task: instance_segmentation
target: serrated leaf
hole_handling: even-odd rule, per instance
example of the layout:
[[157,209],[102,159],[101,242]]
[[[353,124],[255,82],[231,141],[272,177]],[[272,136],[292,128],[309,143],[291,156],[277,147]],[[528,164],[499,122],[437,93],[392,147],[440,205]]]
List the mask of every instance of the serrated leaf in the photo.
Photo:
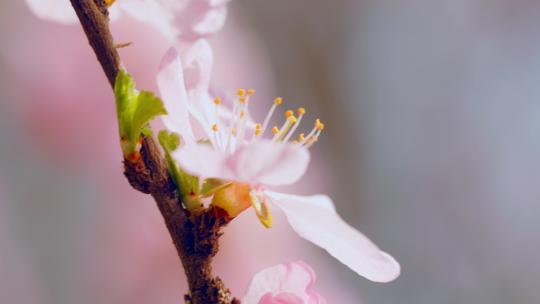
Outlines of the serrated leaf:
[[158,115],[163,115],[167,113],[160,99],[150,92],[144,91],[139,94],[135,88],[135,84],[131,76],[123,70],[120,70],[117,76],[115,86],[115,90],[116,107],[119,127],[119,131],[121,139],[121,145],[124,157],[128,158],[140,148],[140,138],[141,134],[147,136],[151,135],[151,130],[148,126],[149,122]]
[[203,197],[207,197],[212,195],[216,192],[229,186],[233,183],[232,182],[221,179],[215,178],[208,178],[203,181],[203,182],[200,195]]
[[134,111],[132,118],[132,131],[131,138],[136,141],[142,132],[143,128],[155,117],[161,115],[166,115],[167,113],[161,100],[151,92],[147,91],[142,91],[138,96]]

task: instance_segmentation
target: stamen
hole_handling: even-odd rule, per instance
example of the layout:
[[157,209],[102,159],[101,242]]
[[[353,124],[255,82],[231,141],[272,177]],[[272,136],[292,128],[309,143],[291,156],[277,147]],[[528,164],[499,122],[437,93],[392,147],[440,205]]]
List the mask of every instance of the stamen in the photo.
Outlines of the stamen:
[[272,133],[275,135],[277,135],[279,132],[279,130],[277,126],[274,126],[272,129]]
[[246,93],[247,92],[243,89],[239,89],[237,92],[237,96],[241,97],[245,95]]
[[286,142],[290,139],[296,130],[298,128],[305,113],[306,112],[304,108],[298,108],[297,110],[298,118],[296,122],[290,131],[284,139],[283,141]]
[[215,109],[215,116],[216,122],[219,121],[219,105],[221,104],[221,100],[219,97],[214,99]]
[[312,130],[308,135],[308,136],[303,139],[300,143],[304,146],[308,148],[312,146],[317,140],[325,126],[324,125],[320,120],[321,119],[316,119],[314,128]]
[[[303,144],[307,144],[306,143],[315,133],[321,125],[320,119],[316,119],[315,125],[314,127],[307,136],[306,135],[304,141],[300,142]],[[325,126],[323,125],[322,125],[323,127]]]
[[213,146],[219,149],[221,148],[221,142],[220,137],[219,128],[218,124],[214,124],[211,126],[212,134],[211,139]]
[[256,124],[255,129],[255,136],[260,136],[262,133],[262,125],[260,124]]
[[276,99],[275,97],[273,104],[263,122],[262,127],[263,134],[267,127],[271,117],[273,114],[277,106],[281,105],[282,103],[282,99],[281,97],[277,97]]
[[314,136],[304,145],[306,148],[310,148],[314,143],[318,141],[318,136]]
[[325,124],[321,123],[320,119],[316,119],[316,122],[315,126],[317,129],[318,130],[322,130],[324,129],[324,125]]
[[279,134],[274,134],[273,141],[281,141],[283,138],[287,133],[292,126],[297,122],[297,118],[294,116],[294,112],[291,110],[287,110],[284,114],[284,115],[287,119],[283,125],[279,130]]
[[248,110],[249,103],[250,97],[254,94],[254,90],[250,89],[247,94],[249,95],[240,98],[240,102],[241,104],[239,116],[240,120],[238,123],[238,138],[243,141],[245,135],[245,131],[247,127],[247,119],[245,119],[249,113]]

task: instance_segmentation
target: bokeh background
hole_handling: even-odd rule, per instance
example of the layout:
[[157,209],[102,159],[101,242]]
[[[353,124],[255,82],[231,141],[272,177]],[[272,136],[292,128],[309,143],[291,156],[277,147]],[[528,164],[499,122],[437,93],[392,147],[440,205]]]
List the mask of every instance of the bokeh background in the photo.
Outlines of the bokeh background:
[[[216,52],[215,85],[220,88],[256,87],[260,113],[274,96],[281,95],[293,106],[305,106],[312,115],[318,114],[326,123],[326,132],[314,149],[313,165],[305,179],[293,189],[300,193],[330,193],[344,218],[397,258],[402,266],[402,276],[390,284],[376,284],[359,277],[319,249],[296,237],[278,213],[276,227],[267,232],[248,211],[228,227],[215,267],[236,295],[242,295],[251,276],[259,269],[285,261],[302,259],[311,264],[318,274],[317,289],[333,303],[481,304],[540,303],[540,186],[540,2],[531,0],[423,0],[395,1],[379,0],[295,1],[233,0],[225,30],[210,40]],[[1,1],[0,10],[0,303],[179,303],[185,288],[183,275],[155,205],[149,198],[132,190],[122,176],[112,94],[80,28],[35,19],[23,1]],[[152,30],[126,17],[112,24],[117,41],[134,41],[132,46],[121,51],[125,66],[134,74],[140,87],[155,89],[154,78],[160,58],[169,45]]]

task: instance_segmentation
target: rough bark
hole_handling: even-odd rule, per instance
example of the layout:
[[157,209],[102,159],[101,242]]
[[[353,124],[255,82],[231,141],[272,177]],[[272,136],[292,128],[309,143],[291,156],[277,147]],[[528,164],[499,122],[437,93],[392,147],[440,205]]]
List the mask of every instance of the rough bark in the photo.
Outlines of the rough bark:
[[[211,264],[213,258],[218,252],[218,242],[221,227],[228,223],[227,217],[222,210],[210,207],[191,214],[184,208],[170,176],[163,156],[152,137],[146,137],[142,139],[141,157],[134,161],[124,160],[124,173],[132,187],[153,197],[163,217],[187,276],[189,288],[189,293],[185,295],[185,301],[194,304],[208,304],[215,303],[219,304],[240,303],[237,299],[232,299],[231,293],[224,285],[220,278],[213,276]],[[72,5],[75,10],[90,44],[108,79],[110,85],[114,89],[116,77],[120,68],[120,59],[109,28],[108,12],[104,0],[70,0]]]

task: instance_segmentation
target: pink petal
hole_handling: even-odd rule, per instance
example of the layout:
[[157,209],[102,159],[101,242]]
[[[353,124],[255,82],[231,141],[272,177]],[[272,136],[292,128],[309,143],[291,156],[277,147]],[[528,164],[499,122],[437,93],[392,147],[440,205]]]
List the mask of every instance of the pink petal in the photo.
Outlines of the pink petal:
[[179,12],[174,16],[173,21],[174,26],[179,29],[179,37],[185,40],[192,41],[202,38],[204,38],[219,31],[223,26],[225,22],[227,12],[226,5],[227,0],[191,0],[181,12]]
[[174,17],[174,13],[183,11],[185,7],[181,3],[171,6],[167,1],[151,0],[119,0],[110,8],[120,7],[122,11],[126,12],[129,15],[139,21],[144,22],[152,26],[171,42],[174,42],[180,30],[176,28],[170,23]]
[[255,275],[252,280],[242,303],[276,304],[281,303],[294,304],[298,303],[321,304],[325,302],[313,289],[316,278],[314,271],[308,265],[301,261],[282,264],[262,270]]
[[224,5],[231,1],[232,0],[206,0],[204,1],[208,2],[210,6],[215,7],[219,6]]
[[268,185],[281,185],[292,184],[302,177],[306,170],[309,163],[310,156],[307,149],[291,144],[276,143],[269,140],[261,140],[245,145],[241,145],[232,156],[228,158],[228,165],[237,180]]
[[33,13],[40,18],[65,24],[70,24],[78,22],[77,17],[69,1],[49,0],[25,0]]
[[188,97],[185,89],[182,64],[179,56],[177,52],[174,48],[170,48],[162,59],[157,77],[157,82],[164,105],[169,114],[161,117],[166,127],[170,130],[181,134],[186,141],[193,142],[194,140],[193,132],[190,123],[188,109]]
[[213,51],[208,41],[202,39],[195,42],[188,51],[186,57],[186,69],[192,70],[186,75],[190,75],[186,80],[188,90],[193,89],[200,89],[208,92],[210,84],[213,62]]
[[284,292],[274,296],[270,293],[265,294],[259,301],[258,304],[306,304],[302,299],[295,295],[290,293]]
[[224,26],[227,14],[227,9],[225,5],[218,7],[208,11],[204,16],[201,21],[193,26],[192,29],[193,32],[201,37],[203,37],[217,32]]
[[187,53],[185,62],[186,62],[185,72],[186,78],[186,87],[189,92],[190,106],[190,111],[202,126],[208,137],[212,135],[210,128],[212,124],[217,123],[216,111],[215,106],[209,92],[213,62],[213,52],[211,47],[206,40],[199,40],[191,46]]
[[230,179],[230,174],[224,166],[225,162],[225,155],[218,151],[213,149],[210,145],[202,144],[185,145],[178,149],[173,153],[173,157],[177,160],[182,169],[191,174],[203,177],[210,177]]
[[[265,141],[257,141],[251,144],[242,145],[231,155],[227,155],[223,152],[213,150],[209,145],[197,145],[189,149],[181,149],[177,155],[177,159],[186,170],[193,174],[255,184],[274,185],[281,185],[294,183],[303,175],[309,162],[309,153],[306,149],[290,144],[274,143],[267,140]],[[212,162],[203,160],[207,157],[212,157]]]
[[266,195],[284,212],[290,225],[299,235],[324,249],[338,260],[360,275],[376,282],[388,282],[394,280],[400,273],[400,265],[388,254],[382,251],[365,236],[341,219],[335,211],[333,204],[329,198],[323,195],[307,196],[296,196],[269,191],[265,191]]

